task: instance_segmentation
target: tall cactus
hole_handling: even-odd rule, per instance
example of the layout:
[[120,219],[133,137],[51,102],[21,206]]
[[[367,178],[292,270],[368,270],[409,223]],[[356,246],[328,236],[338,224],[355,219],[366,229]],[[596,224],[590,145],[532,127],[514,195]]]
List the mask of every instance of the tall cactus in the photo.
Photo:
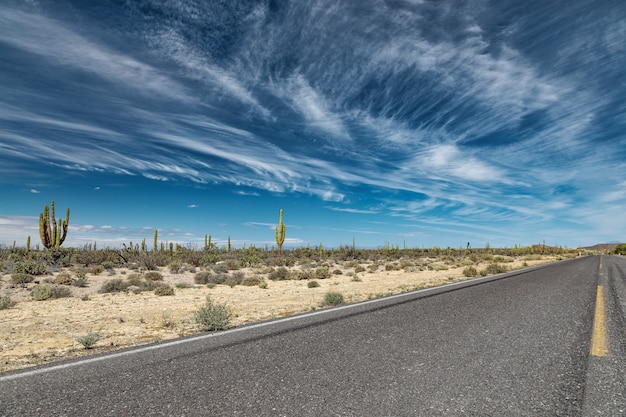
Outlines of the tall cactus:
[[58,248],[62,245],[67,235],[68,227],[69,223],[70,209],[67,209],[65,219],[59,219],[57,224],[55,217],[55,212],[54,201],[52,201],[50,209],[45,204],[43,213],[40,213],[39,226],[40,237],[43,245],[49,249],[53,247]]
[[275,233],[276,241],[278,248],[278,254],[281,254],[282,250],[282,246],[285,240],[285,236],[286,228],[285,224],[283,222],[283,209],[280,209],[279,216],[279,222],[278,226],[275,227]]

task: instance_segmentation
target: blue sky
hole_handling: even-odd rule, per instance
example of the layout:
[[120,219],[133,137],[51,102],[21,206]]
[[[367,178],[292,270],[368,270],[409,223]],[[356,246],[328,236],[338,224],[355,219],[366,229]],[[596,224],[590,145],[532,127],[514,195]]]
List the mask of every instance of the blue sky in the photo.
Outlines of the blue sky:
[[199,246],[208,233],[219,243],[230,237],[234,244],[272,245],[280,207],[284,209],[288,246],[316,245],[378,247],[388,244],[412,247],[514,246],[542,243],[573,247],[626,240],[626,4],[622,1],[425,1],[418,0],[298,1],[4,1],[0,8],[0,245],[24,244],[28,235],[38,243],[38,213],[54,198],[58,214],[72,208],[66,247],[95,242],[101,247],[151,239],[156,228],[162,240]]

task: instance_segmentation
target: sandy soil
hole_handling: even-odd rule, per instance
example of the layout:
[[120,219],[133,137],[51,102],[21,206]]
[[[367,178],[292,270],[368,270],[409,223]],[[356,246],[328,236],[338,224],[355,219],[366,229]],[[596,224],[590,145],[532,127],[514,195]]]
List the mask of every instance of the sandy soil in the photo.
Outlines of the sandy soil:
[[[189,288],[175,288],[174,296],[157,296],[153,292],[103,293],[98,292],[104,282],[116,278],[126,279],[132,271],[118,269],[95,276],[87,274],[88,287],[83,288],[70,286],[72,297],[33,302],[31,292],[35,282],[22,287],[11,285],[10,274],[0,277],[0,295],[9,295],[17,304],[12,308],[0,310],[0,372],[28,367],[64,358],[71,358],[102,351],[157,342],[198,333],[199,329],[194,320],[194,312],[203,305],[208,295],[214,301],[227,304],[234,312],[233,326],[273,319],[320,308],[325,294],[330,291],[342,293],[347,304],[425,287],[440,285],[464,279],[463,267],[449,267],[432,259],[432,270],[421,270],[411,267],[396,271],[386,271],[383,264],[373,273],[367,264],[362,264],[367,270],[355,274],[354,266],[332,265],[330,271],[340,270],[343,274],[315,280],[321,285],[316,288],[308,288],[306,280],[271,281],[266,278],[267,287],[218,285],[213,288],[195,284],[193,271],[175,274],[164,268],[160,270],[166,283],[172,286],[185,282]],[[519,258],[505,264],[510,270],[555,261],[553,256],[540,260],[526,260]],[[86,350],[75,338],[97,331],[102,337],[92,349]],[[260,269],[242,269],[246,275],[260,275]],[[37,279],[50,281],[62,271]],[[488,264],[473,265],[479,270]]]

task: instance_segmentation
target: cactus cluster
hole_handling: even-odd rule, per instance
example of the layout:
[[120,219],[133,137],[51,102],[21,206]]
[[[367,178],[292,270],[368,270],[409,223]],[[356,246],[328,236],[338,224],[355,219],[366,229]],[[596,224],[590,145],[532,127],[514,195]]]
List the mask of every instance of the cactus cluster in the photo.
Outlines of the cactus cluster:
[[67,235],[69,221],[70,209],[67,209],[65,219],[59,219],[57,224],[55,217],[55,210],[54,201],[52,201],[50,208],[45,204],[43,213],[40,213],[39,226],[40,237],[43,245],[49,249],[53,247],[58,248],[62,245]]

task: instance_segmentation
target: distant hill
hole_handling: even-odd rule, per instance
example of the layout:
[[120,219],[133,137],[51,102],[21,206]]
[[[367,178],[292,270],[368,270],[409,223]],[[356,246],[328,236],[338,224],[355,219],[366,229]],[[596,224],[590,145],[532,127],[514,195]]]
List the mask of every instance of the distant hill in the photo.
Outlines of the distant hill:
[[604,244],[597,244],[593,246],[585,247],[580,248],[592,251],[598,251],[613,252],[618,245],[620,243],[608,243]]

